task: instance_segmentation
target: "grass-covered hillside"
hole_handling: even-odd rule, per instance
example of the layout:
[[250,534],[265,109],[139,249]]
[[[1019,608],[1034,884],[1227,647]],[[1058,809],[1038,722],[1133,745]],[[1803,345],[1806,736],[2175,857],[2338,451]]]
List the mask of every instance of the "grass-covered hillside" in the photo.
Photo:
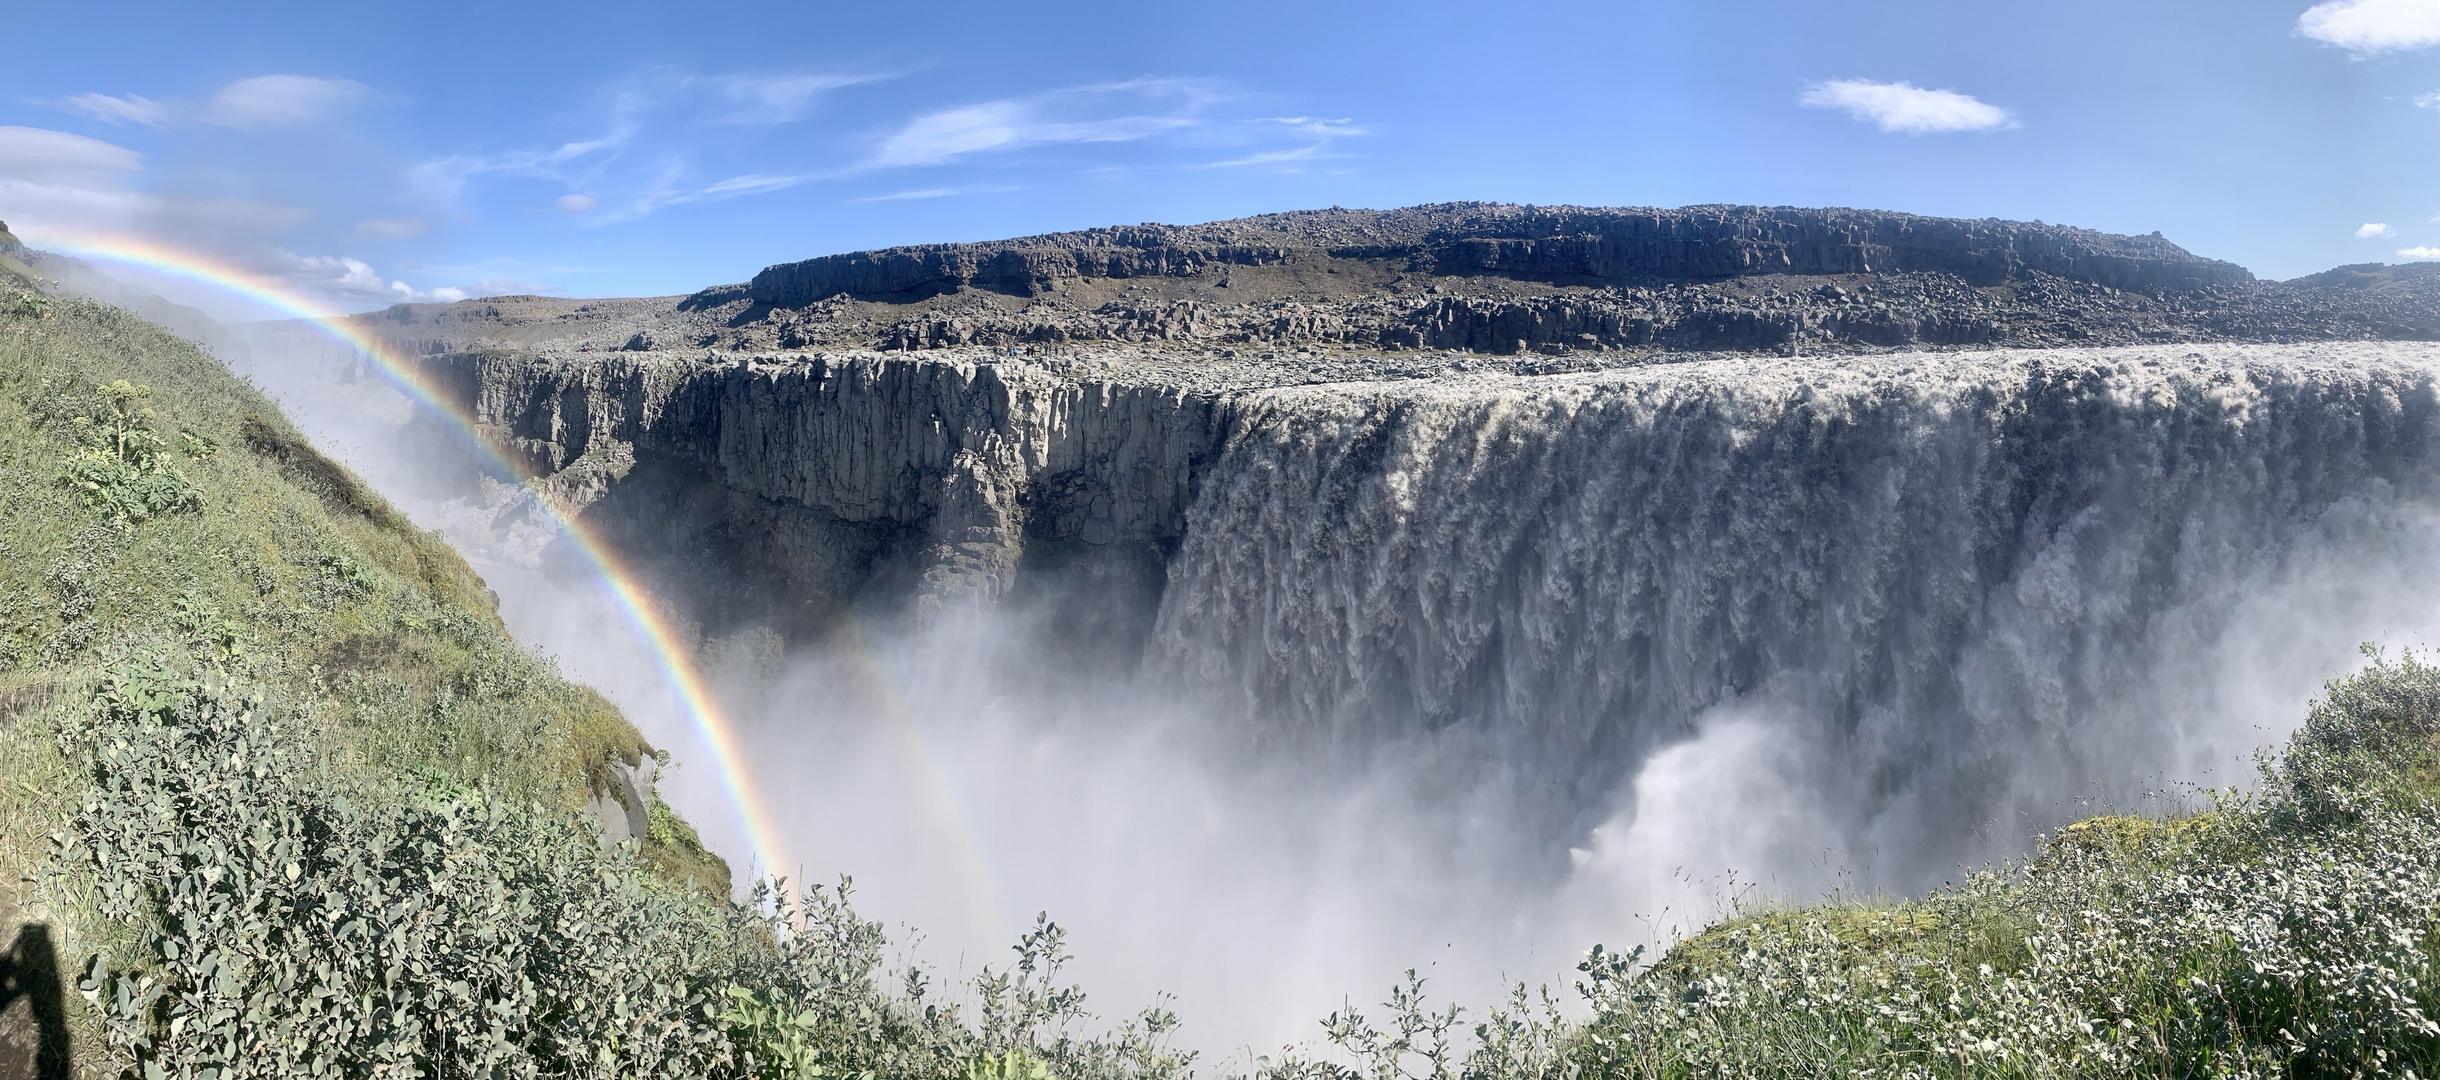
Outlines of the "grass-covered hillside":
[[[0,1077],[612,1077],[1170,1080],[1194,1064],[1164,1047],[1175,1018],[1155,1008],[1115,1027],[1089,1021],[1080,990],[1060,983],[1061,933],[1047,921],[1017,944],[1015,962],[944,993],[919,969],[884,971],[882,934],[832,888],[730,901],[726,870],[668,816],[643,844],[612,845],[579,809],[612,763],[652,752],[612,707],[509,640],[469,568],[298,437],[270,403],[192,346],[109,306],[36,296],[0,253]],[[2103,817],[2065,829],[2022,863],[1980,871],[1929,898],[1747,911],[1659,954],[1593,952],[1569,1001],[1529,993],[1482,1012],[1432,1007],[1412,980],[1380,1011],[1344,1010],[1314,1029],[1322,1049],[1250,1062],[1264,1077],[1342,1080],[1915,1076],[2036,1077],[2429,1075],[2440,1063],[2440,670],[2405,657],[2333,684],[2255,792],[2170,821]]]
[[191,344],[105,304],[42,297],[9,260],[0,279],[0,1076],[783,1076],[838,1072],[953,1077],[986,1060],[1024,1071],[1039,1057],[1112,1071],[1164,1062],[1140,1029],[1119,1043],[1060,1041],[1043,1025],[1073,1016],[1079,997],[1045,989],[1059,954],[1055,928],[1025,946],[1026,969],[983,988],[977,1025],[904,989],[879,990],[880,935],[827,890],[781,908],[732,905],[727,868],[661,807],[642,846],[610,846],[580,807],[603,787],[605,765],[653,753],[616,709],[507,637],[484,586],[461,559],[304,441],[271,402]]

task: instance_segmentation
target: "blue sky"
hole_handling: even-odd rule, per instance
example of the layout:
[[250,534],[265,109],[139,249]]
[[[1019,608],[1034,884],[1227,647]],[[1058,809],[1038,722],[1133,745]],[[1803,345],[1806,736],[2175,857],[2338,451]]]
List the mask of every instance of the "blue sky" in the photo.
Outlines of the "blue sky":
[[1939,215],[2011,217],[2166,236],[2278,278],[2440,246],[2440,0],[1969,3],[1722,0],[1704,3],[1235,3],[385,5],[108,3],[10,5],[11,63],[0,66],[0,218],[39,243],[48,229],[134,231],[245,263],[350,307],[499,291],[663,295],[746,278],[768,263],[890,243],[989,238],[1121,222],[1185,222],[1324,205],[1383,207],[1453,199],[1623,205],[1735,202],[1876,207]]

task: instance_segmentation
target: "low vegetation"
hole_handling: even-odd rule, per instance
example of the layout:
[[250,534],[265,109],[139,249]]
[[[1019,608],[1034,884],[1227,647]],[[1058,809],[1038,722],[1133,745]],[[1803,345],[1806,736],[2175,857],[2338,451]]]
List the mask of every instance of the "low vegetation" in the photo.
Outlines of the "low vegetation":
[[[1168,1080],[1194,1065],[1164,1042],[1178,1020],[1159,1008],[1091,1037],[1083,992],[1062,980],[1062,931],[1046,919],[1017,943],[1013,963],[944,993],[922,968],[887,969],[883,933],[851,908],[849,887],[733,886],[684,821],[656,801],[641,840],[609,845],[580,808],[612,762],[654,753],[608,703],[512,643],[466,565],[301,439],[269,403],[194,348],[109,307],[60,300],[0,312],[0,822],[0,935],[61,934],[72,1045],[44,1050],[84,1075],[158,1077],[874,1077],[955,1080]],[[1573,997],[1525,991],[1482,1012],[1432,1005],[1413,976],[1377,1012],[1346,1008],[1316,1028],[1321,1047],[1254,1063],[1276,1080],[1521,1080],[1741,1076],[2424,1076],[2440,1066],[2440,666],[2377,655],[2363,673],[2333,684],[2257,788],[2177,819],[2099,818],[2061,830],[2024,862],[1987,869],[1922,900],[1746,911],[1655,956],[1595,950],[1580,966]]]

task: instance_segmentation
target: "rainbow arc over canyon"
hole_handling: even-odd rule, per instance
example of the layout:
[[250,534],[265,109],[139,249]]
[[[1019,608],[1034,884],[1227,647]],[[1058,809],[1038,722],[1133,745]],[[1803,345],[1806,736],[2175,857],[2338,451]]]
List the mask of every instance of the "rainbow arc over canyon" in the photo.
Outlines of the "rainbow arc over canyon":
[[[531,479],[529,471],[484,437],[472,412],[444,392],[392,346],[354,325],[341,313],[291,287],[211,257],[135,237],[43,229],[32,233],[47,248],[194,282],[240,295],[282,314],[300,320],[373,361],[388,380],[420,404],[446,418],[488,458],[519,479]],[[579,519],[540,499],[536,500],[591,566],[620,611],[653,653],[688,720],[708,748],[763,874],[783,872],[790,864],[769,803],[754,773],[746,766],[736,730],[679,634],[641,585],[641,579],[595,531]]]

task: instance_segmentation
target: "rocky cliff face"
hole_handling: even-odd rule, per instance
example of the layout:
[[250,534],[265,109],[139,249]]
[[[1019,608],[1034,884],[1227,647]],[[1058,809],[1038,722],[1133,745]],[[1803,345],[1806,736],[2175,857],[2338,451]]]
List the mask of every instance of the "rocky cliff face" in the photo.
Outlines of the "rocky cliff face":
[[[544,479],[540,486],[605,529],[707,627],[759,622],[808,641],[849,615],[922,621],[964,604],[1030,613],[1047,641],[1065,642],[1300,746],[1475,738],[1548,803],[1576,813],[1650,752],[1731,707],[1799,718],[1793,737],[1840,765],[1849,840],[1948,864],[1959,815],[2014,833],[2065,785],[2098,778],[2113,793],[2230,749],[2216,718],[2248,714],[2214,688],[2336,661],[2268,641],[2308,623],[2316,640],[2358,641],[2440,602],[2421,567],[2440,545],[2440,345],[2226,343],[2440,336],[2440,277],[2427,267],[2350,267],[2291,283],[2264,283],[2151,237],[1853,212],[1701,208],[1662,212],[1463,206],[1383,213],[1340,211],[873,252],[774,267],[749,285],[656,301],[493,300],[391,310],[366,322],[422,355]],[[2026,350],[1990,344],[2146,341],[2191,344]]]
[[1617,372],[1727,351],[1792,356],[2026,344],[2440,337],[2440,267],[2349,267],[2290,283],[2267,283],[2154,236],[2128,237],[2037,223],[1947,220],[1868,211],[1710,206],[1665,210],[1451,204],[1382,212],[1330,209],[1187,226],[1150,225],[839,255],[770,267],[751,282],[682,298],[575,301],[522,297],[392,308],[365,322],[432,365],[548,479],[552,496],[582,507],[717,608],[767,618],[775,596],[794,607],[789,624],[815,624],[845,611],[998,599],[1029,577],[1073,571],[1101,575],[1140,608],[1160,594],[1169,555],[1189,534],[1186,509],[1252,393],[1282,386],[1369,380]]
[[429,357],[498,433],[547,477],[546,492],[595,518],[639,553],[676,571],[698,595],[725,597],[759,619],[776,614],[791,625],[815,624],[860,604],[877,612],[997,599],[1013,587],[1029,554],[1036,569],[1079,563],[1149,588],[1182,532],[1197,470],[1217,447],[1219,397],[1152,380],[1103,377],[1088,369],[963,357],[912,362],[873,355],[721,361],[615,356],[546,362],[493,352]]
[[1658,209],[1532,207],[1464,202],[1382,212],[1336,209],[1264,216],[1191,227],[1148,225],[1087,230],[989,243],[925,245],[830,256],[766,268],[749,285],[754,301],[774,307],[797,308],[836,296],[916,298],[974,288],[1032,297],[1085,278],[1186,277],[1325,258],[1395,263],[1403,272],[1456,277],[1488,276],[1576,284],[1693,281],[1785,274],[1808,276],[1925,270],[1955,275],[1974,286],[1994,286],[2029,272],[2116,288],[2154,292],[2252,281],[2252,274],[2233,264],[2198,258],[2157,236],[2127,237],[2035,223],[1941,219],[1872,211],[1716,206]]
[[1986,352],[1827,359],[1745,358],[1542,375],[1509,369],[1405,368],[1399,378],[1297,382],[1330,359],[1186,365],[1147,352],[1080,361],[1014,358],[979,350],[736,360],[604,355],[550,361],[468,353],[432,357],[552,478],[548,486],[654,563],[714,628],[724,612],[814,634],[844,611],[928,617],[959,604],[1046,603],[1049,626],[1276,738],[1325,749],[1424,737],[1483,739],[1482,758],[1514,765],[1553,814],[1584,812],[1634,764],[1728,706],[1804,718],[1796,734],[1839,768],[1851,839],[1938,869],[1965,854],[1958,819],[2015,832],[2056,818],[2061,789],[2092,781],[2128,797],[2152,777],[2243,750],[2219,723],[2245,706],[2224,687],[2290,663],[2298,634],[2349,644],[2440,598],[2421,565],[2440,544],[2440,345],[2359,344]]

